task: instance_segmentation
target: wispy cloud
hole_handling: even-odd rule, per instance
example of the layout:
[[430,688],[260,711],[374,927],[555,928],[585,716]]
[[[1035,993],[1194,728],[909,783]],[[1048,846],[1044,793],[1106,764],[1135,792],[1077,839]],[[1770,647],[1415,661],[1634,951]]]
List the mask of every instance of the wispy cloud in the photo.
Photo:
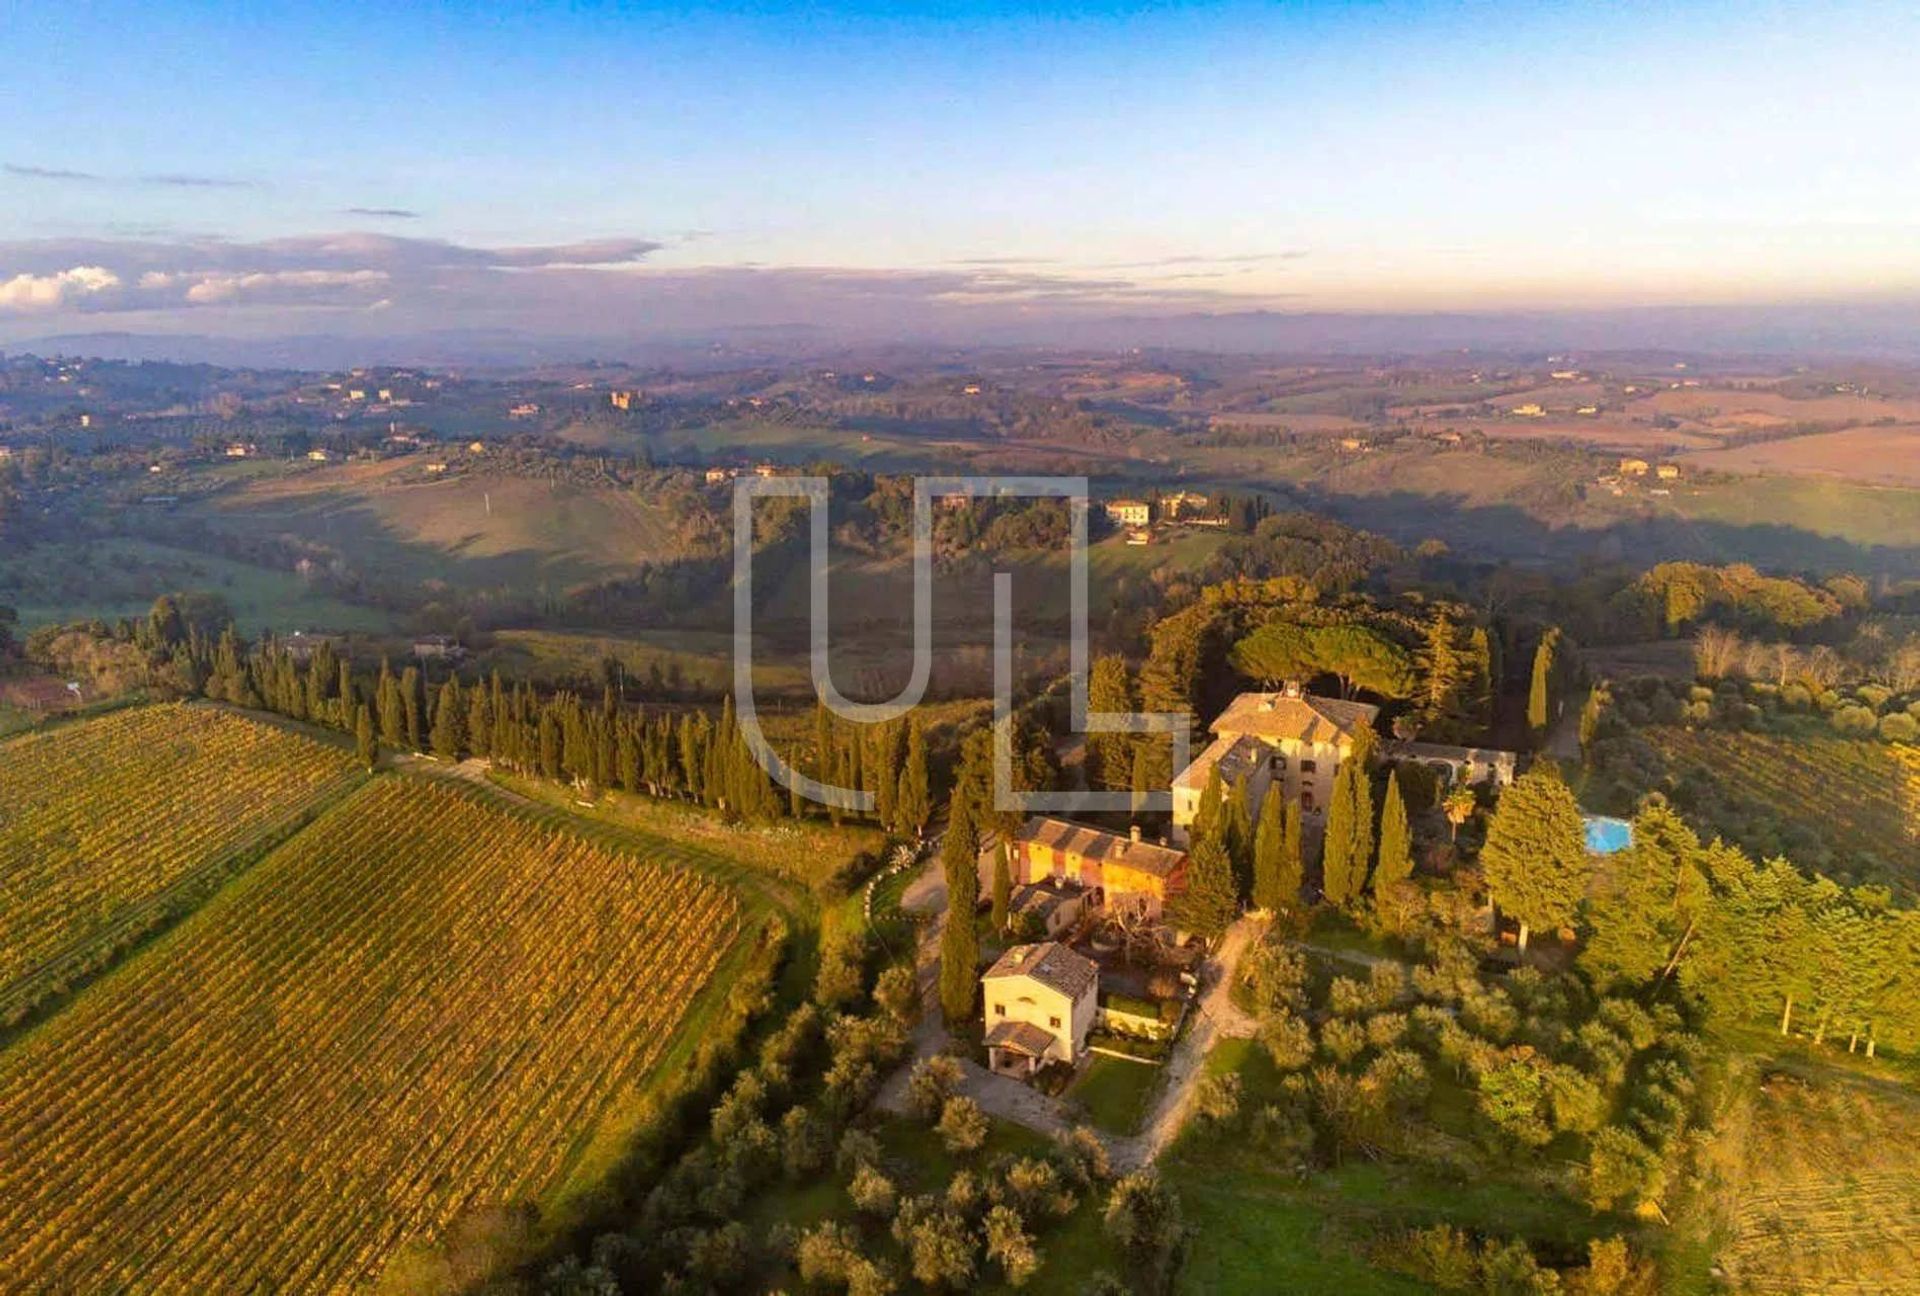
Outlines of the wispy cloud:
[[256,181],[230,177],[184,173],[149,173],[130,176],[114,176],[68,168],[26,164],[0,163],[0,172],[18,178],[31,180],[171,188],[210,189],[250,189],[262,187]]
[[153,173],[133,177],[132,183],[161,187],[203,189],[251,189],[261,187],[257,181],[227,177],[178,173]]
[[343,214],[365,218],[411,220],[420,218],[421,213],[412,210],[394,207],[376,207],[354,206],[344,209]]
[[19,178],[54,181],[99,182],[104,178],[96,174],[74,170],[13,163],[0,164],[0,172]]

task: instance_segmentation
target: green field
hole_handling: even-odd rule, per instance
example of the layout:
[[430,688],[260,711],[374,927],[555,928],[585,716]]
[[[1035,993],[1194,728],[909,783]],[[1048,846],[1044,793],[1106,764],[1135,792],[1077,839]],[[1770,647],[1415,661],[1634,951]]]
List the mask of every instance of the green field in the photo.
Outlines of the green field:
[[686,544],[662,509],[643,495],[609,486],[595,487],[487,469],[483,464],[464,465],[440,478],[425,474],[423,455],[367,464],[351,464],[267,477],[178,506],[181,512],[241,541],[286,541],[314,552],[348,577],[377,584],[442,582],[457,589],[514,589],[557,592],[582,581],[630,573],[636,564],[684,556]]
[[0,561],[0,601],[16,607],[24,627],[81,620],[144,616],[156,597],[167,592],[202,589],[227,599],[242,634],[295,630],[378,633],[393,630],[394,617],[379,610],[320,594],[299,574],[135,538],[115,537],[105,539],[43,543]]

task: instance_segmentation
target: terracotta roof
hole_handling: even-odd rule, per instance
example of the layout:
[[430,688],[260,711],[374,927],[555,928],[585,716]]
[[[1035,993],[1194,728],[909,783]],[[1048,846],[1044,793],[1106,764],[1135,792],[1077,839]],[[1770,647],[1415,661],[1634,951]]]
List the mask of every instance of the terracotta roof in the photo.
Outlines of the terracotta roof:
[[1128,868],[1163,877],[1172,875],[1185,861],[1185,852],[1066,820],[1039,816],[1027,820],[1015,834],[1016,840],[1041,845],[1105,863],[1114,862]]
[[1017,888],[1011,896],[1010,905],[1013,912],[1032,915],[1043,920],[1049,917],[1064,904],[1085,894],[1086,888],[1064,880],[1046,880]]
[[1343,737],[1350,739],[1357,729],[1370,724],[1380,709],[1370,704],[1305,694],[1290,697],[1282,693],[1242,693],[1210,726],[1215,734],[1245,734],[1271,740],[1291,739],[1314,744],[1333,744]]
[[988,1048],[999,1048],[1037,1058],[1044,1057],[1055,1044],[1055,1037],[1031,1022],[1000,1022],[989,1030],[984,1041]]
[[1098,982],[1098,963],[1056,942],[1011,946],[984,975],[984,980],[1026,976],[1076,1001]]
[[1217,767],[1224,783],[1231,787],[1242,775],[1250,773],[1267,749],[1256,739],[1246,734],[1224,733],[1218,737],[1173,780],[1173,786],[1179,788],[1190,787],[1204,789],[1210,779],[1212,771]]

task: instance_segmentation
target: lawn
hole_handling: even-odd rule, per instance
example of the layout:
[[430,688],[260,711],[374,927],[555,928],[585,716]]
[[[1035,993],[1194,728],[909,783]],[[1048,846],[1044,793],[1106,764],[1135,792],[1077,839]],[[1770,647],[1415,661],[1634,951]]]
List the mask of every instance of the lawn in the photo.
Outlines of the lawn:
[[[1394,1294],[1426,1291],[1421,1284],[1371,1266],[1362,1255],[1368,1239],[1383,1232],[1446,1223],[1488,1235],[1524,1236],[1538,1248],[1577,1261],[1589,1238],[1621,1231],[1621,1221],[1592,1215],[1582,1204],[1544,1189],[1529,1167],[1516,1167],[1514,1173],[1465,1181],[1408,1162],[1353,1161],[1319,1172],[1301,1172],[1244,1138],[1214,1134],[1191,1125],[1161,1163],[1168,1182],[1180,1193],[1186,1218],[1204,1241],[1190,1252],[1178,1283],[1181,1292],[1329,1291]],[[1206,1059],[1209,1074],[1239,1073],[1249,1103],[1259,1103],[1280,1081],[1264,1052],[1250,1040],[1225,1040]],[[1459,1117],[1460,1094],[1436,1085],[1437,1124],[1444,1127]]]
[[1116,1134],[1132,1134],[1138,1130],[1159,1088],[1162,1070],[1159,1066],[1098,1054],[1091,1057],[1085,1070],[1065,1096],[1085,1109],[1089,1121],[1099,1129]]
[[254,635],[267,629],[381,633],[393,629],[392,619],[380,610],[354,605],[318,592],[296,573],[138,539],[113,538],[38,544],[0,565],[0,601],[16,606],[24,627],[81,620],[144,616],[158,594],[199,589],[225,597],[243,634]]

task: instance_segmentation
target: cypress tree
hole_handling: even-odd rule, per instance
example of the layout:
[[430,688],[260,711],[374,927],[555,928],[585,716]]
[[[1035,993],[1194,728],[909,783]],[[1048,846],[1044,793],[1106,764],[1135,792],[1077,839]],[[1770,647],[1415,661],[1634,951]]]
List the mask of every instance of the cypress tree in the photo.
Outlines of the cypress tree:
[[475,757],[486,757],[492,754],[493,725],[491,715],[491,701],[487,687],[476,682],[468,697],[466,722],[464,732],[469,750]]
[[1224,811],[1225,791],[1217,766],[1211,770],[1197,807],[1195,817],[1189,827],[1189,839],[1194,842],[1205,836],[1217,836],[1220,830],[1221,820]]
[[1543,635],[1535,653],[1530,684],[1527,717],[1529,727],[1537,734],[1545,730],[1551,721],[1552,691],[1560,631],[1557,627],[1549,627]]
[[1137,818],[1147,813],[1148,795],[1152,789],[1150,743],[1138,742],[1132,746],[1130,787],[1131,791],[1130,814]]
[[[1353,788],[1358,766],[1350,759],[1342,761],[1336,773],[1324,837],[1322,860],[1322,891],[1327,901],[1337,906],[1346,904],[1355,893],[1355,801]],[[1364,865],[1362,861],[1357,868],[1364,875]]]
[[900,774],[896,811],[901,832],[918,835],[925,827],[930,809],[929,771],[924,731],[918,719],[914,717],[909,726],[905,764]]
[[1280,865],[1280,891],[1291,902],[1297,900],[1305,884],[1305,872],[1303,838],[1303,811],[1298,802],[1288,802],[1284,807],[1284,825]]
[[1002,839],[995,852],[992,886],[992,921],[995,931],[1004,933],[1008,928],[1012,887],[1008,843]]
[[563,756],[561,731],[559,721],[549,704],[540,708],[537,723],[539,771],[544,777],[557,780],[561,776]]
[[338,723],[343,730],[356,726],[359,706],[358,691],[354,683],[350,661],[342,659],[338,664]]
[[370,773],[375,769],[377,761],[377,748],[371,711],[364,703],[356,707],[355,726],[356,749],[358,758]]
[[1189,854],[1186,887],[1168,902],[1168,919],[1179,929],[1197,934],[1211,940],[1221,935],[1237,913],[1237,886],[1230,857],[1218,834],[1209,834],[1196,840]]
[[1285,891],[1283,873],[1285,810],[1280,786],[1277,781],[1270,784],[1262,801],[1254,842],[1252,899],[1255,908],[1276,914],[1290,907],[1294,898]]
[[405,715],[398,683],[391,672],[387,661],[383,657],[376,687],[375,701],[378,708],[381,738],[387,745],[396,749],[401,747],[406,737]]
[[450,677],[442,686],[435,706],[431,732],[431,743],[434,755],[447,760],[458,760],[462,754],[464,719],[459,687],[456,679]]
[[1236,781],[1224,804],[1221,820],[1221,840],[1228,853],[1235,879],[1237,898],[1244,899],[1252,895],[1254,866],[1254,833],[1251,821],[1247,780],[1244,776]]
[[402,673],[399,686],[405,729],[404,739],[408,749],[417,753],[423,751],[424,743],[422,682],[417,668],[407,666]]
[[1354,767],[1354,779],[1349,789],[1353,800],[1353,845],[1352,850],[1353,892],[1356,896],[1364,887],[1375,850],[1375,822],[1371,766],[1378,749],[1378,740],[1370,726],[1363,726],[1356,732],[1354,747],[1348,762]]
[[888,831],[896,830],[899,823],[896,805],[901,772],[900,734],[897,722],[888,722],[877,727],[874,737],[875,759],[869,762],[871,789],[874,793],[876,814],[881,826]]
[[1395,771],[1389,774],[1382,813],[1378,862],[1374,871],[1373,888],[1376,893],[1409,880],[1414,868],[1410,827],[1403,798]]
[[977,842],[967,800],[957,792],[950,802],[949,825],[941,854],[948,890],[948,910],[942,936],[942,956],[940,994],[943,1011],[950,1028],[968,1019],[972,1014],[977,988],[979,951],[974,919],[978,893]]

